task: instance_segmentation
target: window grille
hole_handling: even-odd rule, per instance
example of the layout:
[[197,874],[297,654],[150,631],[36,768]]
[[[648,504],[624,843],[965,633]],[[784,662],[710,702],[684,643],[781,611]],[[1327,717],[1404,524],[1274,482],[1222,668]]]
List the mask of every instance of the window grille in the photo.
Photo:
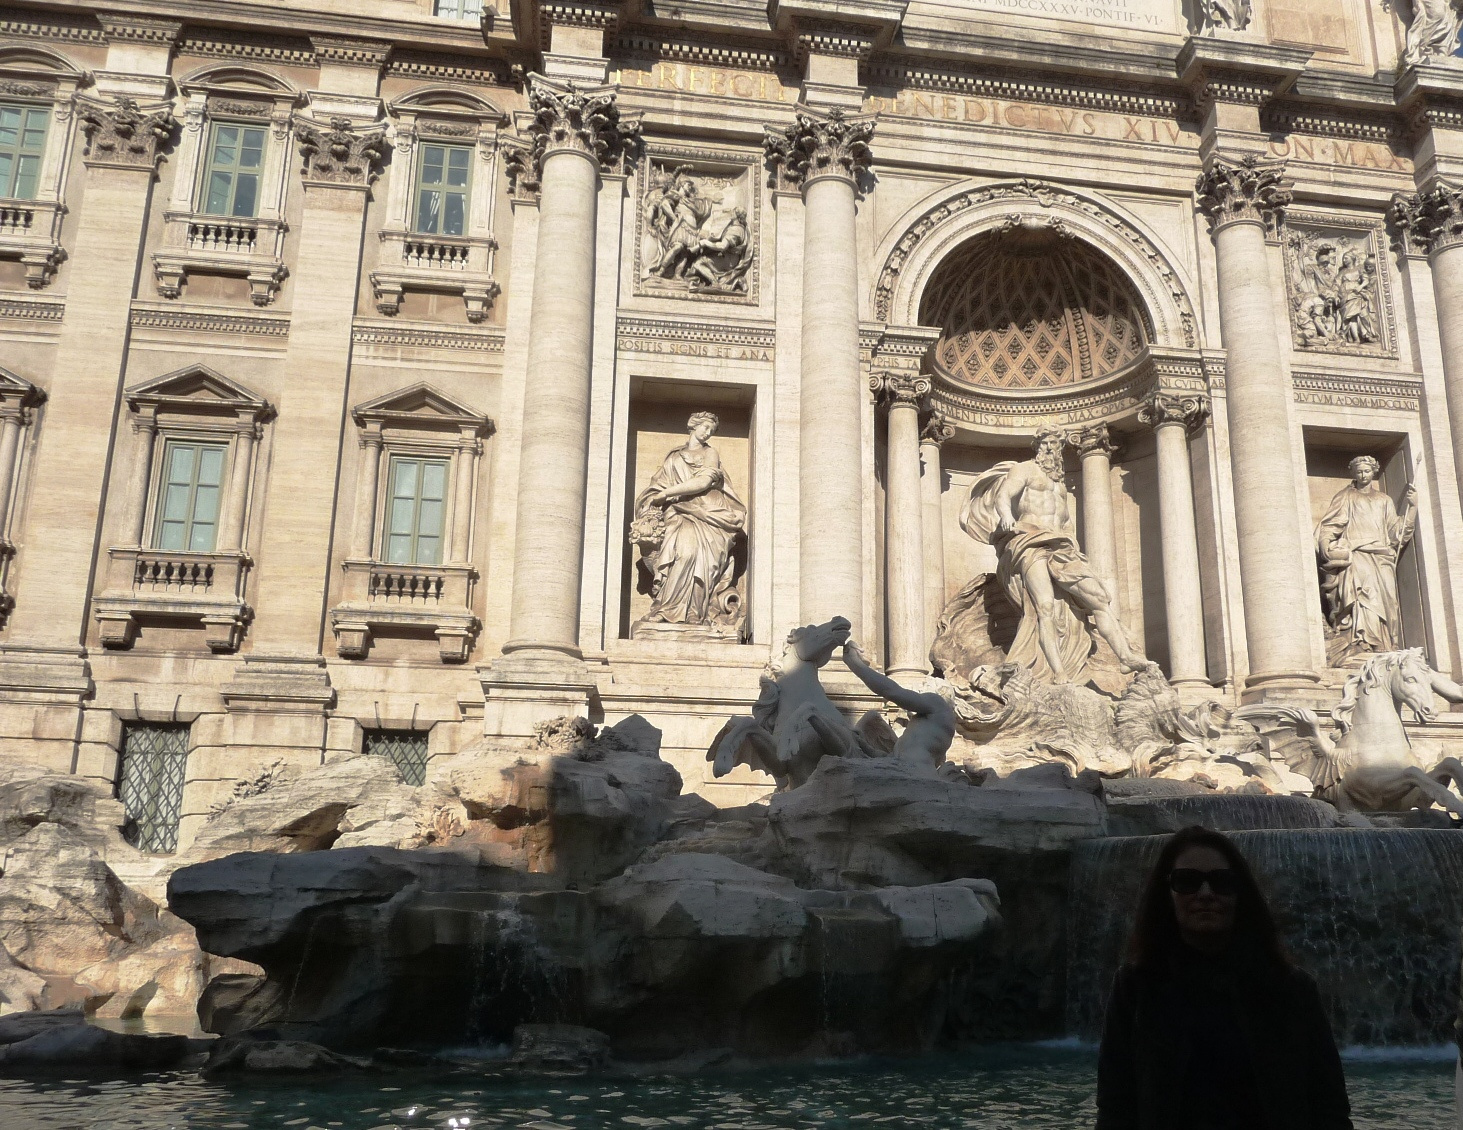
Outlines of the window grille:
[[384,561],[391,564],[438,565],[442,560],[442,539],[449,460],[393,456],[390,461],[384,554]]
[[124,725],[116,792],[125,809],[124,838],[141,851],[167,853],[176,850],[186,770],[189,732],[187,726],[139,724]]
[[424,143],[420,147],[420,157],[417,171],[416,212],[416,233],[460,236],[465,233],[472,150],[469,146]]
[[0,104],[0,198],[35,199],[38,178],[50,116],[49,108],[10,104]]
[[369,729],[364,732],[364,753],[369,756],[381,756],[387,758],[396,768],[404,783],[413,786],[424,785],[428,752],[428,734],[424,731]]
[[439,17],[467,20],[480,20],[483,0],[435,0],[434,14]]
[[227,445],[186,442],[171,440],[166,443],[158,498],[153,549],[188,552],[211,552],[215,549],[220,493]]
[[203,210],[206,214],[239,217],[257,216],[258,194],[266,129],[219,122],[214,125],[208,152],[208,162],[204,194]]

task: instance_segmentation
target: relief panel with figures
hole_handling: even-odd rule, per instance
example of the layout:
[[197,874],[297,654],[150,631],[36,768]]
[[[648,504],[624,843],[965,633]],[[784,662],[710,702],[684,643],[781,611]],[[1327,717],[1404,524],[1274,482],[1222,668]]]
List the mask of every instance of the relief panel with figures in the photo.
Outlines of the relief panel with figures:
[[1287,217],[1284,245],[1293,345],[1300,350],[1387,357],[1396,357],[1392,302],[1381,228],[1365,221],[1300,213]]
[[645,166],[638,212],[636,259],[636,293],[647,296],[718,300],[752,304],[757,301],[758,281],[756,248],[760,197],[752,157],[709,157],[689,149],[652,152]]

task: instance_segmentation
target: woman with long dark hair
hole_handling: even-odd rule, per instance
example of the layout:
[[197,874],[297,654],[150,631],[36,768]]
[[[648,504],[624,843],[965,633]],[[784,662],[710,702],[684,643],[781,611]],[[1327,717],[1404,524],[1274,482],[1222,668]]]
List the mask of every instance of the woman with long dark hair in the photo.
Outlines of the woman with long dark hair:
[[1108,1006],[1099,1059],[1097,1130],[1352,1130],[1340,1059],[1313,980],[1291,965],[1283,952],[1270,911],[1248,864],[1232,841],[1218,832],[1191,826],[1174,835],[1161,851],[1142,896],[1126,963],[1118,974]]

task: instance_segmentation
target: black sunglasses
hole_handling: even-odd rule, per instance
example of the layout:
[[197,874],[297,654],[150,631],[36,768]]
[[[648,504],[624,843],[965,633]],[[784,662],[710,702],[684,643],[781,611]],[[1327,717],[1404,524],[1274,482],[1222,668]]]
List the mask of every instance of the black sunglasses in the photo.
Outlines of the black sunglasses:
[[1181,895],[1195,895],[1206,882],[1211,892],[1218,897],[1234,897],[1238,890],[1238,883],[1234,871],[1228,868],[1207,871],[1188,868],[1176,868],[1169,873],[1168,886],[1172,892]]

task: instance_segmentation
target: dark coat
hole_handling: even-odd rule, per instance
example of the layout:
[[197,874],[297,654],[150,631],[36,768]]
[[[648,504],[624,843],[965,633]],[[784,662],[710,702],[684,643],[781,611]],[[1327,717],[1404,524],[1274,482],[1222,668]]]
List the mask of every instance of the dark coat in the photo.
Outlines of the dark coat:
[[1255,1130],[1352,1130],[1342,1067],[1314,981],[1296,969],[1244,975],[1231,966],[1175,958],[1157,972],[1126,965],[1117,976],[1107,1010],[1099,1059],[1096,1130],[1187,1130],[1181,1110],[1195,1098],[1187,1089],[1197,1024],[1207,1024],[1214,1008],[1228,1023],[1230,1062],[1215,1068],[1205,1053],[1194,1078],[1204,1085],[1226,1087],[1226,1075],[1247,1073],[1261,1122]]

